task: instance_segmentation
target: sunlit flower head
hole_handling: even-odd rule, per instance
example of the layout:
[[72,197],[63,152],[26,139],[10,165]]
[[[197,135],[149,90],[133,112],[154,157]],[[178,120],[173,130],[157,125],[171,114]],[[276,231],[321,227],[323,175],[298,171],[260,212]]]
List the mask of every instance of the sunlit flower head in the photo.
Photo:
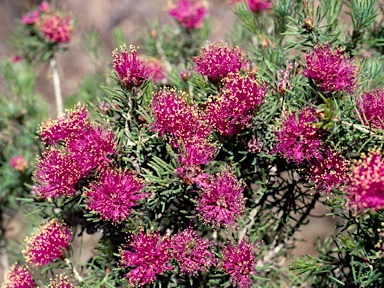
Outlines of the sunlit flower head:
[[128,219],[133,208],[139,200],[144,198],[147,195],[141,191],[143,188],[143,182],[136,177],[134,172],[106,169],[108,170],[102,171],[101,177],[88,188],[84,194],[85,196],[85,202],[88,209],[97,214],[104,220],[111,221],[115,224]]
[[312,80],[325,92],[332,92],[339,91],[352,92],[356,86],[356,79],[357,67],[353,65],[352,60],[348,58],[344,51],[339,49],[337,49],[334,53],[327,44],[323,46],[319,45],[314,46],[312,50],[312,54],[307,53],[305,57],[306,63],[307,65],[303,72],[303,75]]
[[255,75],[242,76],[238,73],[230,73],[227,77],[222,80],[224,84],[222,94],[208,102],[205,111],[206,122],[213,126],[221,135],[236,135],[242,132],[245,127],[251,122],[254,113],[258,107],[263,102],[268,86],[257,83]]
[[71,39],[73,31],[73,27],[71,17],[68,15],[63,15],[59,13],[53,14],[45,14],[38,20],[37,26],[41,33],[43,37],[47,39],[49,42],[56,43],[68,43]]
[[231,284],[236,285],[240,288],[246,288],[251,287],[252,284],[251,275],[257,275],[255,267],[257,261],[256,256],[259,251],[259,243],[251,244],[247,238],[243,238],[240,243],[240,244],[236,246],[232,245],[227,245],[222,252],[223,257],[222,262],[222,269],[230,275]]
[[65,224],[59,223],[57,219],[52,219],[52,220],[40,226],[34,233],[31,237],[27,237],[25,243],[25,248],[22,252],[27,262],[39,266],[47,264],[58,258],[64,258],[72,239],[72,234],[68,227]]
[[173,258],[177,261],[182,273],[188,274],[190,276],[196,275],[200,272],[204,271],[211,266],[215,264],[215,259],[214,254],[210,251],[213,244],[208,240],[201,237],[191,228],[187,228],[187,229],[177,234],[172,237],[171,242],[170,249],[171,249]]
[[62,274],[59,275],[55,277],[57,278],[51,280],[49,284],[46,286],[44,287],[49,288],[76,288],[71,282],[69,278],[66,276]]
[[374,90],[366,93],[359,97],[357,100],[358,111],[362,120],[365,125],[369,125],[374,128],[379,128],[384,130],[384,88]]
[[149,235],[142,231],[138,234],[133,236],[129,244],[129,250],[120,249],[120,266],[127,268],[132,268],[125,276],[131,285],[137,285],[142,286],[148,283],[154,282],[156,279],[156,274],[160,275],[167,271],[174,270],[173,266],[171,266],[170,261],[172,257],[171,253],[169,249],[170,244],[170,240],[166,238],[162,240],[159,234],[150,233]]
[[220,80],[226,76],[231,72],[235,73],[239,71],[246,62],[244,55],[238,47],[229,47],[228,44],[218,43],[214,43],[216,44],[211,44],[207,47],[203,47],[201,53],[197,56],[192,58],[192,61],[196,63],[197,67],[195,69],[201,74],[206,76],[213,83],[217,84]]
[[43,153],[42,157],[38,157],[33,177],[34,181],[36,182],[32,189],[33,193],[44,198],[49,198],[68,197],[73,196],[76,192],[75,185],[79,180],[87,175],[88,171],[84,170],[79,160],[75,156],[70,153],[63,152],[56,149],[57,148],[50,147]]
[[322,145],[319,128],[315,126],[317,119],[314,115],[314,109],[307,107],[301,110],[297,117],[295,111],[291,114],[286,115],[279,129],[276,133],[277,139],[277,143],[272,152],[275,153],[280,153],[287,159],[299,163],[313,159],[321,160],[323,158],[322,153]]
[[243,212],[245,205],[244,199],[242,193],[245,187],[243,182],[238,180],[233,173],[226,171],[222,171],[213,181],[208,187],[203,189],[199,199],[197,199],[197,209],[199,214],[203,220],[210,223],[214,226],[224,226],[233,225],[237,217]]
[[121,55],[117,49],[112,52],[113,60],[113,67],[115,70],[121,86],[130,91],[133,88],[139,88],[145,81],[149,79],[144,63],[137,57],[137,48],[131,45],[129,48],[129,53],[128,51],[125,44],[120,47]]
[[174,90],[166,90],[158,90],[154,95],[151,109],[154,119],[153,128],[161,135],[170,135],[172,143],[175,147],[179,146],[177,142],[179,140],[187,141],[195,136],[202,137],[206,137],[210,132],[208,128],[198,118],[198,110],[196,105],[192,101],[188,103],[186,95],[182,93],[178,93]]
[[41,125],[39,127],[38,133],[41,139],[48,145],[54,145],[60,141],[64,140],[68,137],[76,137],[76,135],[80,134],[89,126],[89,122],[86,120],[87,116],[87,110],[85,106],[78,104],[71,110],[66,110],[64,115],[59,116],[57,120],[49,120],[48,122]]
[[5,273],[4,278],[4,282],[3,282],[1,287],[4,288],[30,288],[37,287],[29,270],[23,266],[20,266],[20,265],[16,263],[12,265],[12,267]]
[[178,21],[181,25],[187,29],[192,29],[201,28],[203,20],[207,15],[208,10],[206,2],[203,0],[173,0],[171,5],[168,10],[169,15]]
[[382,151],[379,149],[369,151],[368,155],[363,153],[360,160],[353,165],[349,184],[346,190],[349,200],[349,204],[351,208],[355,208],[358,214],[359,213],[366,209],[378,210],[384,208],[384,164],[382,156]]

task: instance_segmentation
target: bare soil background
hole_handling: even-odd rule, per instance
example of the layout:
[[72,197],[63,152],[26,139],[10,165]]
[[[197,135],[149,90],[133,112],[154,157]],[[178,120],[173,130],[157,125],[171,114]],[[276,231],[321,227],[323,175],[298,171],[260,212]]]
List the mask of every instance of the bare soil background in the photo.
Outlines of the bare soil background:
[[[126,37],[130,42],[126,44],[138,45],[138,33],[144,30],[147,23],[151,23],[155,19],[159,19],[159,23],[175,25],[166,12],[167,0],[69,0],[61,1],[57,0],[56,6],[73,13],[77,28],[69,49],[66,53],[58,56],[59,73],[62,81],[62,90],[64,97],[72,94],[82,80],[90,71],[93,67],[82,45],[82,33],[88,29],[97,29],[104,43],[106,55],[110,55],[114,49],[111,38],[111,31],[118,26],[122,28]],[[21,16],[28,11],[30,7],[36,5],[41,1],[23,0],[0,0],[0,58],[12,57],[14,51],[9,42],[10,36]],[[236,18],[229,8],[226,0],[209,0],[211,18],[213,26],[210,41],[222,40]],[[334,223],[333,219],[321,219],[313,218],[311,223],[302,229],[298,237],[307,240],[294,251],[296,255],[314,254],[313,244],[317,237],[323,238],[331,233]],[[39,67],[38,91],[51,103],[51,115],[46,115],[54,118],[54,98],[50,75],[49,64]],[[10,220],[9,230],[7,234],[7,238],[19,241],[19,236],[23,233],[26,219],[22,217],[22,213],[18,213],[14,218]],[[86,252],[82,254],[81,260],[86,261],[91,257],[93,248],[98,239],[97,235],[88,236],[84,238],[83,247],[87,247]],[[319,206],[314,213],[320,215],[325,213],[326,209]],[[3,280],[3,270],[5,265],[0,263],[0,284]],[[0,89],[2,84],[0,79]]]

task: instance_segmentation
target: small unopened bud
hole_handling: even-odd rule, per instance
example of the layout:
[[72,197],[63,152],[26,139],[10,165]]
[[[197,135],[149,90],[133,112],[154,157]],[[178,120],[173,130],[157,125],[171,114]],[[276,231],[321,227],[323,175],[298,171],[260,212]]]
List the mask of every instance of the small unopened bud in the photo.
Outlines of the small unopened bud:
[[150,34],[151,37],[153,38],[157,38],[158,34],[158,33],[155,29],[151,29]]
[[303,25],[303,26],[307,31],[311,31],[315,28],[313,19],[309,17],[305,19]]
[[27,162],[24,158],[23,156],[15,156],[17,157],[12,157],[10,160],[10,164],[13,168],[16,171],[20,173],[24,172],[29,167]]

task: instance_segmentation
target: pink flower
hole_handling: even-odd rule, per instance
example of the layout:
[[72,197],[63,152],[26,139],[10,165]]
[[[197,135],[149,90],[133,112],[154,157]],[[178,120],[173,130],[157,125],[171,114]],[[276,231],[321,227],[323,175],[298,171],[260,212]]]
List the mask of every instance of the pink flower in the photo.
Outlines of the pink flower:
[[269,9],[272,5],[271,1],[267,0],[246,0],[246,1],[248,5],[249,10],[256,13],[259,12]]
[[348,195],[350,207],[357,209],[357,213],[359,213],[366,209],[370,208],[373,210],[383,209],[384,205],[384,163],[382,157],[382,151],[378,149],[369,151],[368,155],[363,153],[360,160],[351,168],[352,173],[349,185],[346,189]]
[[39,19],[39,11],[37,10],[33,10],[22,16],[21,21],[26,25],[31,25],[36,23]]
[[356,100],[357,104],[359,113],[364,124],[372,126],[374,128],[379,128],[384,130],[384,87],[364,94]]
[[244,184],[242,181],[238,181],[232,172],[222,171],[207,188],[204,189],[200,197],[197,201],[198,202],[197,207],[199,215],[206,221],[212,223],[214,226],[231,225],[235,222],[236,217],[240,215],[243,212],[245,203],[242,193],[244,189]]
[[160,135],[170,134],[172,143],[175,147],[179,146],[176,140],[182,140],[185,142],[194,137],[206,137],[210,132],[208,128],[198,118],[198,110],[196,105],[192,102],[188,103],[185,94],[178,95],[175,90],[160,90],[153,96],[153,100],[151,110],[155,120],[153,124],[154,130],[159,132]]
[[43,36],[49,41],[53,43],[68,43],[71,39],[73,28],[71,21],[70,15],[62,15],[58,13],[54,14],[46,14],[42,16],[37,25]]
[[320,160],[314,159],[310,162],[310,168],[307,170],[310,176],[310,180],[316,184],[317,190],[324,190],[329,194],[332,188],[340,188],[348,182],[348,178],[347,174],[349,171],[348,162],[337,152],[333,150],[328,149],[327,148],[325,158]]
[[196,63],[197,67],[195,69],[201,74],[206,76],[212,83],[217,84],[222,78],[226,76],[231,72],[238,72],[241,68],[246,62],[244,55],[238,47],[230,47],[229,48],[227,44],[218,43],[214,44],[210,44],[207,48],[203,47],[200,55],[192,58],[192,61]]
[[181,25],[187,29],[192,29],[201,28],[203,19],[207,16],[207,6],[205,2],[201,0],[174,0],[174,2],[171,6],[168,11],[169,15],[178,21]]
[[234,74],[230,72],[227,77],[222,80],[224,86],[222,94],[208,103],[205,111],[206,117],[206,122],[213,126],[221,135],[236,135],[242,132],[245,126],[251,122],[253,115],[257,108],[263,101],[267,90],[267,86],[257,84],[255,75],[242,76],[238,73]]
[[113,67],[115,70],[121,86],[130,91],[133,88],[139,88],[143,83],[145,81],[149,79],[146,69],[143,62],[137,58],[137,51],[135,47],[131,45],[130,48],[130,52],[128,52],[126,46],[124,45],[120,47],[121,55],[116,48],[113,52]]
[[70,281],[68,277],[62,274],[61,274],[57,276],[56,277],[54,280],[51,280],[48,286],[45,287],[49,288],[75,288],[75,287]]
[[323,157],[321,153],[322,147],[319,128],[315,126],[317,120],[314,114],[314,109],[307,107],[301,110],[296,121],[296,113],[294,112],[286,116],[281,125],[281,128],[276,132],[277,138],[277,143],[272,152],[275,153],[282,153],[285,158],[299,163],[313,159],[322,160]]
[[110,162],[110,156],[116,153],[116,144],[114,140],[115,136],[111,130],[106,130],[100,125],[95,128],[94,129],[90,124],[87,129],[83,131],[83,133],[79,134],[75,137],[68,138],[66,142],[66,149],[77,162],[83,171],[87,173],[96,168],[100,170],[107,164]]
[[189,228],[173,236],[172,238],[170,247],[172,251],[172,255],[177,262],[180,268],[182,273],[186,273],[190,276],[194,276],[203,271],[207,270],[211,266],[215,264],[215,259],[214,255],[210,250],[212,243],[208,240],[201,237],[191,228]]
[[181,149],[180,162],[180,166],[176,170],[179,178],[182,179],[185,184],[191,185],[195,183],[200,186],[206,184],[207,177],[205,177],[200,165],[205,165],[210,163],[214,158],[214,156],[218,150],[213,144],[208,142],[205,138],[194,137],[194,138],[188,140]]
[[154,234],[152,233],[148,235],[142,231],[138,234],[133,236],[129,246],[129,250],[120,249],[120,256],[121,258],[120,262],[121,266],[128,268],[135,267],[125,275],[128,279],[130,284],[142,286],[148,283],[156,281],[156,274],[160,275],[167,271],[173,270],[173,267],[169,264],[172,257],[169,248],[170,243],[169,239],[162,239],[161,241],[159,234]]
[[15,263],[10,269],[10,270],[5,273],[4,277],[4,281],[1,287],[4,288],[28,288],[37,287],[29,270],[26,268]]
[[64,258],[67,250],[72,239],[72,234],[68,227],[64,224],[59,223],[57,219],[52,219],[52,220],[44,224],[38,228],[32,236],[26,238],[25,248],[22,252],[27,262],[35,264],[37,266],[39,266],[47,264],[58,258]]
[[75,157],[72,154],[60,151],[55,148],[51,147],[44,152],[41,158],[38,158],[33,178],[36,183],[32,188],[32,192],[44,198],[49,198],[68,197],[74,195],[76,191],[75,185],[81,178],[85,177],[88,172],[82,168],[80,161]]
[[51,7],[50,8],[50,4],[46,1],[44,1],[40,3],[38,8],[40,8],[38,9],[42,12],[49,12]]
[[135,177],[135,173],[125,171],[108,169],[103,171],[101,177],[89,187],[84,194],[87,207],[90,210],[94,213],[99,214],[102,219],[116,223],[123,221],[128,219],[133,208],[139,200],[145,198],[146,194],[141,191],[143,188],[143,182]]
[[40,126],[38,133],[41,139],[48,145],[53,145],[57,143],[62,140],[64,140],[68,137],[72,137],[82,133],[85,129],[89,127],[89,122],[86,120],[87,116],[87,110],[83,105],[78,104],[73,110],[66,110],[64,115],[60,116],[57,120],[50,120],[46,123]]
[[348,92],[352,92],[356,86],[356,79],[357,67],[352,64],[352,60],[349,60],[342,50],[338,49],[334,52],[329,48],[329,45],[320,46],[320,45],[313,46],[313,54],[306,53],[305,59],[307,63],[307,66],[303,72],[303,75],[312,80],[323,89],[321,90],[328,92],[342,91]]
[[29,166],[27,162],[23,156],[19,155],[20,156],[12,157],[10,160],[10,164],[14,169],[16,171],[20,173],[24,172]]
[[152,78],[153,83],[161,83],[166,80],[166,78],[163,65],[161,61],[155,58],[152,58],[144,60],[144,65],[146,68],[146,76],[148,79]]
[[255,267],[257,261],[256,256],[259,250],[258,243],[254,244],[249,243],[249,240],[243,238],[238,246],[228,245],[222,252],[223,258],[222,263],[222,267],[224,271],[230,275],[230,279],[233,285],[238,285],[239,288],[247,288],[251,286],[252,282],[250,276],[257,274]]

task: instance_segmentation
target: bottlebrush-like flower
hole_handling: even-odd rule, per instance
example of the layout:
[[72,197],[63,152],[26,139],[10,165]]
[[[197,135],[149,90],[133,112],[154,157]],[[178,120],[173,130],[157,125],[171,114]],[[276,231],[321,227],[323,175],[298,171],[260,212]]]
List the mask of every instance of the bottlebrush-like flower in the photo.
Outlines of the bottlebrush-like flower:
[[356,86],[356,79],[357,67],[353,65],[352,60],[347,57],[342,50],[338,49],[334,52],[333,52],[328,45],[321,46],[319,45],[314,46],[312,55],[307,52],[305,58],[307,66],[303,72],[303,75],[312,80],[324,91],[329,92],[339,91],[352,92]]
[[230,73],[227,77],[222,80],[224,86],[222,94],[209,102],[208,103],[205,111],[206,117],[206,122],[213,126],[221,135],[236,135],[242,132],[245,126],[249,124],[255,111],[259,105],[263,102],[267,89],[267,85],[259,85],[256,81],[256,75],[241,76],[239,73]]
[[319,129],[314,125],[317,120],[314,114],[314,109],[307,107],[300,111],[297,121],[295,112],[286,116],[280,128],[276,133],[277,137],[277,143],[272,152],[275,153],[282,153],[285,158],[299,163],[313,159],[322,160],[323,157],[321,153],[322,146]]
[[88,129],[83,131],[83,133],[79,134],[75,137],[72,137],[68,139],[66,144],[66,148],[73,158],[75,158],[82,170],[87,173],[96,168],[101,169],[108,163],[110,162],[109,156],[116,153],[116,144],[114,140],[115,136],[111,130],[106,130],[100,125],[95,128],[89,125]]
[[113,68],[115,69],[120,85],[130,91],[133,88],[139,88],[143,83],[145,81],[149,79],[144,63],[139,59],[137,57],[137,50],[134,46],[130,45],[130,52],[128,52],[125,44],[120,47],[121,55],[118,51],[118,49],[114,50],[112,55],[113,57]]
[[26,268],[15,263],[5,274],[4,277],[4,281],[1,287],[4,288],[28,288],[37,287],[29,270]]
[[146,76],[148,79],[152,78],[153,83],[162,83],[166,78],[163,65],[161,61],[155,58],[147,58],[149,59],[144,59],[144,65],[146,69]]
[[28,164],[24,157],[20,155],[19,156],[13,157],[10,160],[10,164],[13,168],[16,171],[20,173],[21,173],[27,169],[28,169]]
[[247,2],[249,10],[256,13],[259,12],[269,9],[272,5],[271,1],[269,0],[248,0],[245,2]]
[[46,1],[44,1],[40,3],[38,7],[41,12],[45,12],[45,13],[49,12],[51,8],[50,4]]
[[155,120],[153,124],[154,130],[159,132],[160,135],[170,134],[172,143],[175,147],[179,147],[177,140],[181,139],[185,142],[195,136],[202,137],[206,137],[210,132],[207,126],[198,120],[198,111],[197,106],[193,103],[187,103],[187,100],[184,94],[179,94],[174,90],[159,90],[154,94],[151,110]]
[[72,239],[72,234],[68,227],[64,224],[59,223],[57,219],[52,219],[52,220],[40,226],[31,237],[26,238],[25,248],[22,252],[27,262],[35,264],[37,266],[45,265],[58,258],[64,257],[67,250]]
[[248,239],[243,238],[238,246],[228,245],[222,252],[223,258],[222,263],[222,267],[224,271],[230,275],[230,279],[233,285],[238,285],[239,288],[247,288],[251,286],[252,282],[250,278],[251,274],[256,275],[257,273],[255,267],[257,261],[256,256],[259,250],[258,244],[251,244]]
[[81,178],[85,177],[88,171],[84,171],[81,164],[76,157],[75,157],[70,153],[62,152],[50,146],[43,154],[42,157],[38,159],[34,173],[33,178],[36,183],[32,188],[33,193],[45,198],[49,198],[67,197],[74,195],[76,192],[75,185]]
[[199,199],[197,199],[197,207],[199,215],[206,221],[211,223],[215,226],[228,225],[232,225],[235,221],[236,217],[240,215],[243,212],[245,203],[242,193],[245,187],[243,182],[236,179],[235,175],[228,171],[224,171],[219,174],[209,186],[203,190]]
[[202,0],[175,0],[170,7],[168,11],[169,15],[178,21],[181,25],[187,29],[192,29],[201,28],[202,22],[206,16],[208,11],[206,2]]
[[39,15],[39,11],[37,10],[33,10],[22,16],[21,21],[26,25],[32,25],[38,22],[40,16]]
[[72,110],[66,110],[64,115],[59,116],[57,120],[50,120],[44,124],[39,127],[38,134],[43,141],[48,145],[53,145],[59,142],[59,141],[64,140],[68,137],[73,136],[80,134],[89,126],[89,122],[86,120],[87,116],[87,108],[79,104]]
[[71,22],[71,19],[69,15],[63,15],[59,13],[53,14],[45,14],[41,17],[37,23],[37,26],[44,38],[46,38],[49,42],[56,43],[68,43],[71,39],[72,34],[73,30],[73,26]]
[[51,280],[48,286],[44,286],[47,288],[75,288],[75,287],[70,281],[67,276],[60,274],[53,280]]
[[191,227],[173,236],[172,238],[170,247],[172,251],[172,255],[177,262],[180,268],[182,273],[186,273],[190,276],[194,276],[203,271],[207,270],[211,266],[215,264],[215,259],[214,255],[210,250],[212,243],[208,240],[201,237]]
[[384,87],[364,94],[357,99],[357,104],[359,113],[364,124],[372,126],[374,128],[379,128],[384,130]]
[[382,151],[378,149],[369,151],[368,155],[363,153],[360,160],[352,167],[351,171],[352,171],[348,188],[346,190],[349,200],[350,207],[356,208],[358,213],[359,213],[366,209],[370,208],[373,210],[383,209],[384,205],[384,163],[382,157]]
[[156,281],[156,274],[160,275],[167,271],[173,270],[173,266],[170,265],[170,261],[172,257],[169,248],[170,243],[169,239],[160,239],[159,234],[154,234],[152,233],[148,235],[142,231],[138,234],[133,236],[129,246],[130,250],[120,250],[120,265],[126,268],[136,267],[125,275],[128,278],[129,282],[132,286],[137,285],[142,286],[148,283]]
[[349,171],[348,163],[340,154],[333,150],[328,149],[327,148],[325,158],[320,160],[314,159],[310,162],[310,168],[307,170],[310,176],[310,180],[315,183],[317,190],[322,191],[330,192],[332,188],[340,188],[348,182],[348,178],[347,174]]
[[99,214],[102,219],[116,223],[127,220],[131,213],[132,207],[136,205],[137,201],[146,197],[146,194],[141,191],[143,188],[143,182],[135,177],[135,173],[126,171],[108,169],[103,171],[100,179],[96,182],[92,183],[88,190],[84,193],[85,198],[86,207],[94,213]]
[[196,63],[197,67],[195,69],[201,74],[206,76],[213,83],[217,84],[222,78],[226,76],[231,72],[238,72],[241,68],[246,62],[244,55],[238,47],[230,47],[226,44],[220,43],[212,44],[207,47],[203,47],[201,54],[197,56],[192,58],[192,61]]

